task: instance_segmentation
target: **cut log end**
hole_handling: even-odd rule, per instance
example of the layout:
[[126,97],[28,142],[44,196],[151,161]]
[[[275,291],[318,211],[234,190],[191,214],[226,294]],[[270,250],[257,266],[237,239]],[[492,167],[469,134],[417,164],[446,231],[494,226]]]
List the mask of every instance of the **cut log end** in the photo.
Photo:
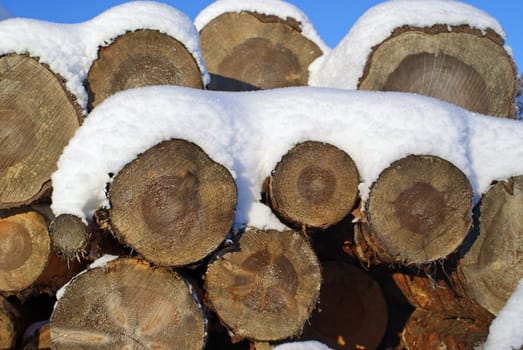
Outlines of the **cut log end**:
[[51,339],[54,349],[83,349],[87,347],[95,347],[99,349],[132,349],[137,348],[160,349],[202,349],[205,341],[205,323],[202,311],[185,281],[176,273],[165,268],[156,268],[143,261],[131,258],[121,258],[112,261],[103,266],[92,269],[75,277],[67,287],[63,295],[56,303],[51,319]]
[[301,34],[299,23],[290,18],[286,19],[244,11],[239,13],[225,13],[214,19],[201,30],[200,34],[203,57],[211,76],[211,83],[209,87],[214,90],[235,91],[265,89],[290,86],[308,85],[308,67],[312,61],[322,54],[318,46]]
[[90,235],[87,231],[86,227],[80,218],[74,215],[68,214],[62,214],[53,219],[49,227],[49,231],[55,252],[59,255],[67,259],[84,257],[87,253]]
[[184,45],[174,38],[154,30],[140,30],[133,32],[129,32],[117,38],[109,45],[100,49],[98,58],[93,64],[88,72],[87,83],[90,101],[89,105],[91,109],[116,92],[132,88],[156,85],[176,85],[202,89],[203,85],[200,70],[194,58]]
[[523,234],[523,220],[521,214],[523,210],[523,176],[517,176],[504,181],[499,182],[489,189],[482,199],[480,207],[480,216],[479,235],[460,263],[460,267],[464,274],[471,294],[477,302],[492,313],[497,315],[517,286],[518,282],[523,275],[523,265],[521,259],[521,238]]
[[314,252],[304,237],[296,232],[286,232],[250,230],[243,234],[239,241],[240,250],[224,253],[209,265],[205,278],[205,289],[209,301],[219,317],[236,338],[245,338],[261,341],[272,341],[298,335],[301,331],[305,322],[309,317],[318,299],[321,281],[321,270]]
[[63,149],[78,127],[82,118],[80,109],[75,100],[65,87],[61,78],[35,59],[24,55],[11,54],[0,57],[0,115],[0,195],[0,209],[20,206],[32,203],[44,195],[50,187],[50,176],[56,169],[56,163]]
[[116,176],[109,190],[109,198],[111,203],[110,218],[111,227],[119,238],[149,260],[160,265],[179,266],[195,262],[210,254],[224,240],[232,225],[237,195],[236,186],[232,177],[226,168],[210,159],[200,147],[183,140],[172,140],[160,143],[142,154],[138,158],[127,165]]
[[385,40],[374,48],[367,61],[364,71],[357,88],[364,90],[411,92],[433,97],[452,103],[475,112],[502,117],[515,118],[514,102],[517,90],[517,71],[513,60],[503,46],[503,40],[490,30],[485,33],[467,26],[454,26],[436,25],[430,28],[404,27],[398,28]]
[[285,220],[299,227],[304,225],[312,227],[325,228],[340,221],[349,214],[357,198],[359,178],[358,171],[353,161],[346,153],[331,145],[318,142],[309,141],[297,145],[284,156],[273,171],[269,180],[268,191],[269,202],[274,211]]
[[406,264],[424,263],[444,258],[457,249],[467,234],[472,224],[472,214],[473,194],[471,185],[465,175],[450,162],[434,156],[416,156],[412,155],[397,161],[381,173],[377,181],[372,185],[366,206],[367,218],[370,228],[366,234],[366,243],[378,253],[384,253],[383,260],[391,262],[402,262]]
[[47,264],[51,249],[51,245],[46,223],[44,219],[40,214],[31,211],[0,219],[0,291],[19,291],[31,285],[42,273]]

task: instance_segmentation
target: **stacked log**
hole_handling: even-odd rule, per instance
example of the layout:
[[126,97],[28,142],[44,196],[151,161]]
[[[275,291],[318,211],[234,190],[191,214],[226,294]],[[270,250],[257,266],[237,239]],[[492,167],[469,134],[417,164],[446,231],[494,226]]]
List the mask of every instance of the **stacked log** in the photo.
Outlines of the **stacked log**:
[[[211,82],[208,88],[213,90],[232,91],[239,91],[265,89],[292,86],[302,86],[307,85],[309,75],[308,67],[315,59],[322,55],[322,51],[318,44],[303,35],[300,21],[292,17],[266,14],[262,11],[245,10],[226,12],[217,16],[200,28],[200,35],[203,58],[211,76]],[[206,11],[211,11],[212,4],[198,16],[204,15]]]
[[109,45],[99,48],[98,58],[94,61],[89,70],[86,83],[89,96],[89,109],[94,108],[109,96],[126,89],[155,85],[176,85],[202,89],[203,86],[200,69],[194,57],[180,41],[168,35],[155,30],[143,29],[122,34]]

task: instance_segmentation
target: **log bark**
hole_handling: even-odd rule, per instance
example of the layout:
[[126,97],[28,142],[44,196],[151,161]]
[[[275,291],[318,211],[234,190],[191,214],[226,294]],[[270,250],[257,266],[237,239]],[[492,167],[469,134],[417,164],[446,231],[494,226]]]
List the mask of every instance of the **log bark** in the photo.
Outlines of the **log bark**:
[[518,282],[523,276],[523,253],[521,244],[523,237],[523,218],[521,214],[523,210],[523,176],[517,176],[497,183],[488,190],[481,200],[479,222],[479,235],[468,252],[463,252],[464,256],[460,263],[460,268],[465,276],[468,290],[478,303],[496,316],[517,286]]
[[282,19],[276,16],[270,16],[247,11],[243,11],[239,13],[225,13],[215,18],[200,30],[201,45],[203,58],[211,76],[210,89],[215,90],[236,91],[266,89],[291,86],[308,85],[308,67],[316,58],[322,55],[321,49],[314,43],[302,35],[299,22],[291,18]]
[[320,295],[320,301],[310,320],[305,327],[302,339],[318,340],[334,349],[362,349],[376,349],[380,343],[385,333],[388,317],[387,306],[380,286],[369,274],[350,264],[340,262],[330,261],[322,264],[322,274],[323,278]]
[[9,54],[0,57],[0,209],[15,207],[32,203],[48,192],[50,188],[50,176],[56,169],[56,163],[62,151],[80,124],[82,117],[80,108],[75,99],[66,89],[63,79],[54,73],[45,65],[39,63],[37,59],[25,55]]
[[202,259],[214,251],[225,238],[232,226],[237,198],[237,190],[234,180],[226,168],[210,159],[201,148],[194,144],[183,140],[173,140],[163,142],[146,151],[124,167],[116,176],[109,190],[110,210],[110,223],[117,237],[150,261],[160,265],[175,266],[187,265]]
[[364,72],[358,84],[359,89],[366,90],[411,92],[433,97],[452,103],[475,112],[501,117],[515,118],[516,114],[514,103],[517,90],[517,70],[514,62],[503,46],[505,41],[496,33],[489,29],[484,32],[465,25],[459,26],[437,25],[429,28],[401,27],[396,29],[391,36],[375,47],[368,58]]
[[248,339],[258,341],[268,341],[279,340],[299,334],[315,306],[319,295],[321,280],[321,269],[316,256],[305,237],[298,232],[249,229],[239,239],[238,246],[217,256],[209,265],[205,277],[205,288],[207,300],[223,323],[227,326],[234,339]]
[[449,162],[436,156],[412,155],[396,161],[383,171],[370,189],[369,197],[366,203],[364,223],[355,230],[355,241],[362,257],[367,261],[376,262],[411,264],[421,264],[445,258],[459,247],[468,233],[472,223],[473,191],[467,178],[459,169]]
[[88,270],[72,279],[65,289],[62,297],[58,299],[52,314],[50,332],[53,349],[64,349],[71,350],[92,347],[99,349],[133,349],[137,348],[158,349],[203,349],[205,341],[205,319],[201,308],[188,284],[174,271],[161,267],[154,267],[145,261],[132,258],[119,258]]
[[284,155],[273,171],[268,181],[267,195],[270,206],[281,218],[297,227],[307,226],[324,229],[339,222],[351,212],[358,195],[359,174],[356,166],[349,155],[334,146],[324,143],[309,141],[297,145]]
[[16,292],[28,287],[34,283],[42,274],[47,265],[51,251],[51,245],[46,223],[43,217],[39,214],[33,211],[29,211],[0,219],[0,291],[9,292]]
[[89,109],[94,108],[109,96],[126,89],[155,85],[176,85],[202,89],[203,87],[201,73],[198,65],[193,56],[182,43],[170,36],[157,31],[144,29],[133,32],[128,32],[118,37],[109,46],[99,48],[98,58],[91,65],[87,78],[87,85],[89,96]]

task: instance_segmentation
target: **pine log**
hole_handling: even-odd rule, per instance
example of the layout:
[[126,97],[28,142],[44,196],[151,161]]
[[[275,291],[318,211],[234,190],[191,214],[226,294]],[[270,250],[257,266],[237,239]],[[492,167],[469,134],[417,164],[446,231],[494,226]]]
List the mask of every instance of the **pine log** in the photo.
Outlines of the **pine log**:
[[378,348],[387,327],[388,316],[386,303],[380,286],[370,275],[359,268],[349,264],[341,262],[330,261],[322,264],[322,274],[323,278],[318,309],[313,312],[311,319],[305,327],[302,339],[312,339],[321,341],[333,349],[354,349],[363,348],[369,350]]
[[218,255],[209,265],[205,277],[205,288],[207,300],[223,323],[228,328],[234,339],[247,339],[261,341],[272,341],[298,335],[315,307],[319,294],[321,282],[321,268],[316,256],[305,237],[298,232],[249,229],[241,237],[236,248]]
[[46,268],[51,250],[51,245],[46,223],[43,217],[39,214],[33,211],[29,211],[0,219],[0,291],[9,292],[16,292],[28,287],[34,283],[40,276]]
[[22,334],[23,328],[23,323],[21,314],[18,311],[15,306],[10,303],[6,298],[0,296],[0,349],[14,349],[20,338]]
[[437,350],[441,349],[452,350],[458,350],[473,349],[485,341],[488,331],[488,325],[478,324],[473,320],[465,318],[455,317],[449,317],[445,314],[442,314],[421,309],[417,309],[412,313],[400,335],[400,344],[395,348],[399,350]]
[[203,312],[190,287],[176,272],[162,267],[154,267],[144,261],[132,258],[119,258],[88,270],[72,279],[66,287],[62,296],[57,301],[51,317],[51,327],[50,331],[53,350],[65,349],[69,350],[91,348],[102,349],[203,349],[205,341],[205,322]]
[[109,45],[99,49],[98,57],[91,66],[87,77],[87,86],[89,97],[89,109],[93,108],[109,96],[126,89],[155,85],[176,85],[202,89],[203,85],[200,69],[195,59],[183,44],[171,36],[152,30],[139,30],[132,32],[128,32],[118,37]]
[[275,212],[286,221],[297,227],[307,226],[324,229],[340,221],[351,212],[358,195],[359,174],[355,164],[345,152],[329,144],[311,141],[307,141],[294,146],[288,153],[284,155],[273,171],[268,181],[268,189],[267,194],[270,205]]
[[394,162],[381,173],[370,189],[370,193],[365,208],[367,226],[365,222],[355,230],[355,241],[367,262],[374,260],[368,256],[370,252],[375,255],[375,260],[386,263],[421,264],[444,258],[457,249],[463,241],[471,226],[472,222],[473,191],[468,179],[459,169],[449,162],[436,156],[420,155],[411,155]]
[[140,155],[133,161],[127,164],[116,176],[109,190],[110,210],[110,223],[117,237],[150,261],[160,265],[179,266],[199,261],[214,251],[225,238],[232,226],[237,198],[237,192],[235,182],[227,169],[209,158],[201,148],[190,142],[178,139],[160,143]]
[[429,28],[421,28],[405,26],[398,28],[385,40],[375,47],[369,56],[362,76],[357,87],[363,90],[411,92],[441,99],[472,111],[495,116],[513,118],[517,115],[514,105],[517,88],[517,70],[514,62],[503,46],[505,41],[494,30],[488,29],[484,32],[466,25],[456,26],[436,25]]
[[523,176],[517,176],[504,181],[500,181],[490,188],[481,200],[479,221],[479,234],[469,251],[464,254],[464,258],[460,262],[460,268],[465,275],[468,290],[478,303],[496,316],[517,286],[518,282],[523,276],[523,250],[522,246],[523,234]]
[[37,59],[25,55],[9,54],[0,57],[0,201],[0,208],[9,208],[28,204],[37,200],[50,190],[50,175],[56,170],[56,163],[63,149],[79,126],[82,118],[80,109],[75,99],[66,89],[63,79],[49,69],[46,65],[39,63]]
[[200,30],[201,45],[203,58],[211,77],[209,88],[213,90],[236,91],[267,89],[291,86],[303,86],[308,84],[308,67],[316,58],[322,55],[321,49],[313,42],[302,35],[299,22],[292,18],[283,19],[273,15],[267,15],[246,11],[238,13],[225,13],[215,18]]

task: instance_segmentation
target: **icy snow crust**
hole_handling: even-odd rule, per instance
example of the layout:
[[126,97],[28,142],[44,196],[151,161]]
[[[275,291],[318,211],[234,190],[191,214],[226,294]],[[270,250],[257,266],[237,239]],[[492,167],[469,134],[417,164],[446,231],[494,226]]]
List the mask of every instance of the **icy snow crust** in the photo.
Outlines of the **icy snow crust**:
[[146,150],[164,140],[179,138],[196,143],[215,161],[225,166],[234,176],[238,189],[238,203],[235,225],[242,226],[248,224],[259,227],[281,228],[281,224],[270,214],[269,209],[259,203],[261,185],[285,153],[298,143],[311,140],[333,144],[351,156],[358,168],[360,176],[359,194],[365,201],[370,186],[382,171],[394,161],[411,154],[427,154],[439,156],[451,162],[465,173],[472,185],[477,200],[488,188],[492,181],[523,174],[523,146],[523,122],[480,115],[432,98],[406,93],[355,91],[328,88],[298,87],[252,92],[214,92],[174,86],[157,86],[124,91],[109,98],[91,112],[63,152],[58,162],[58,169],[52,176],[53,191],[52,210],[57,215],[67,213],[74,214],[86,221],[99,206],[108,206],[104,187],[113,180],[108,173],[117,174],[124,166]]
[[273,346],[273,350],[332,350],[331,348],[322,343],[318,341],[303,341],[299,342],[291,342],[278,345],[274,347]]
[[210,22],[221,15],[227,13],[239,13],[243,11],[247,11],[267,15],[273,15],[285,19],[288,17],[296,20],[300,23],[300,27],[304,36],[313,42],[321,49],[323,53],[330,51],[330,49],[319,36],[314,27],[306,15],[300,9],[289,3],[278,0],[217,0],[201,11],[196,17],[194,21],[196,28],[200,31]]
[[119,36],[127,32],[142,29],[156,30],[171,36],[182,43],[193,56],[200,69],[204,85],[208,84],[210,79],[204,65],[200,49],[199,35],[193,23],[186,15],[170,6],[152,1],[132,1],[112,8],[88,21],[76,24],[61,24],[31,19],[11,18],[0,22],[0,55],[12,53],[27,54],[33,57],[39,57],[40,62],[48,65],[50,69],[64,78],[68,89],[76,97],[79,104],[85,112],[87,104],[87,94],[83,84],[86,78],[90,67],[98,55],[99,46],[107,46]]
[[[375,6],[370,9],[361,16],[351,28],[347,35],[329,53],[318,58],[310,67],[309,85],[353,89],[357,88],[358,82],[363,73],[367,59],[373,48],[389,37],[395,29],[405,26],[420,27],[431,27],[437,24],[445,24],[449,26],[468,25],[473,28],[483,31],[490,28],[504,39],[506,34],[497,20],[481,10],[470,5],[452,0],[389,0]],[[511,47],[505,46],[506,51],[511,55]]]

